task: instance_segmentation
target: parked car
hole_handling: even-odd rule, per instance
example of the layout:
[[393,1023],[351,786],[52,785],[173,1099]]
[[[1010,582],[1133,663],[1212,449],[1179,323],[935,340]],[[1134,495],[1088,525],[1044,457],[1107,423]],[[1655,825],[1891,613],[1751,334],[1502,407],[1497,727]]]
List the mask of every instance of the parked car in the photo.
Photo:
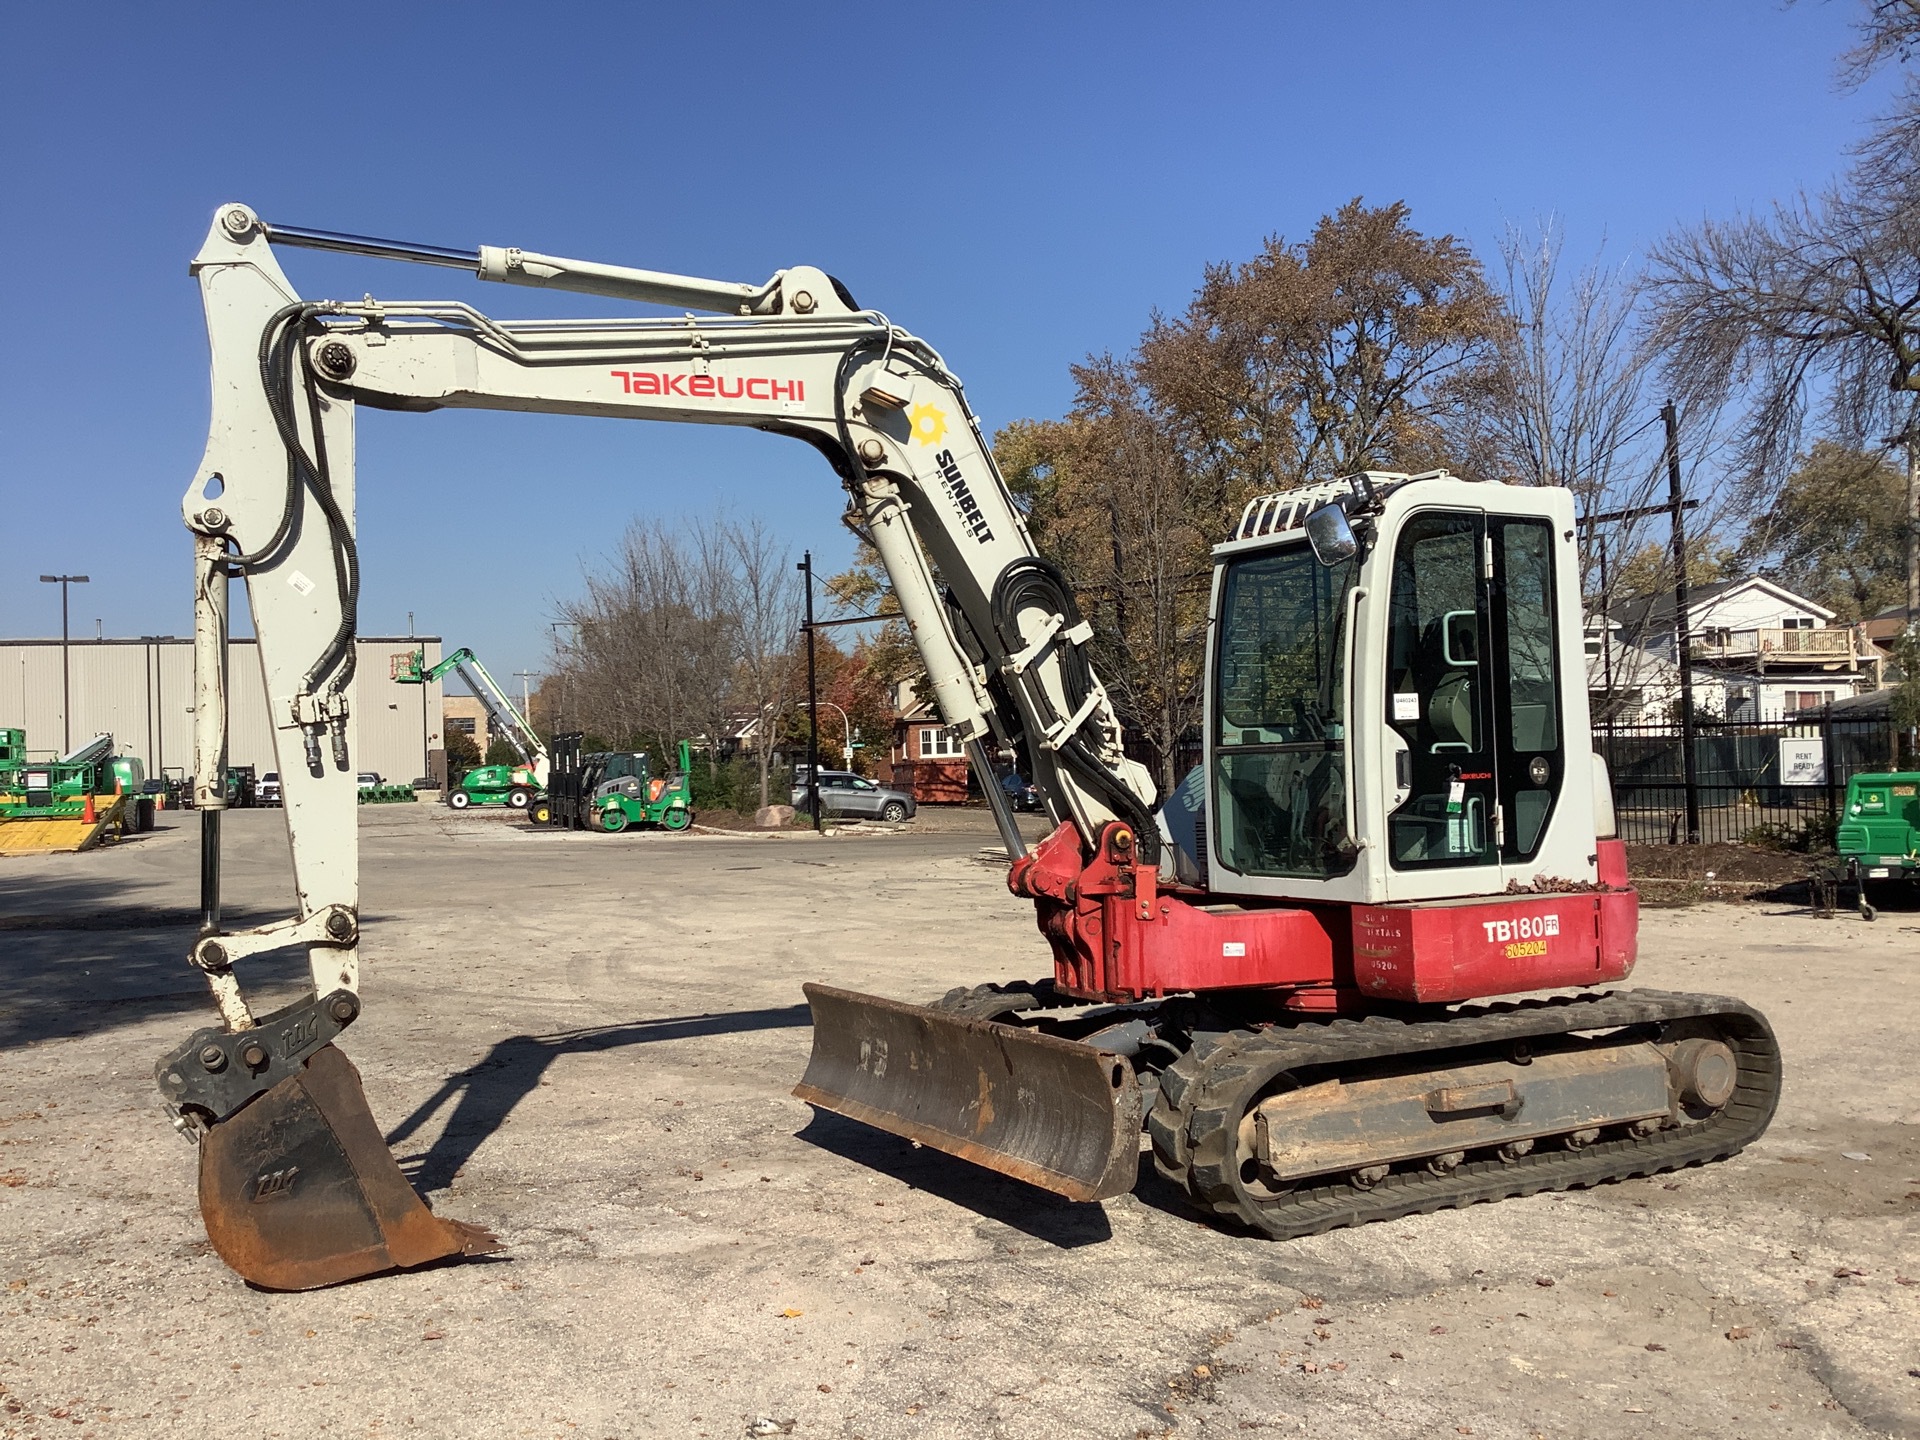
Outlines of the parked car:
[[359,772],[357,779],[358,785],[362,788],[377,786],[384,784],[383,777],[377,772]]
[[[913,817],[917,807],[913,796],[905,791],[884,786],[853,773],[822,770],[819,775],[819,796],[823,815],[897,822]],[[795,792],[795,807],[801,813],[807,813],[807,791],[802,788]]]
[[1016,772],[1009,772],[1001,777],[1001,786],[1015,811],[1040,812],[1043,807],[1037,787]]
[[264,807],[278,807],[282,805],[281,783],[278,772],[267,772],[260,777],[256,789],[256,797],[259,804]]
[[417,791],[422,790],[438,791],[441,787],[439,779],[434,776],[424,776],[415,779],[410,782],[412,788]]

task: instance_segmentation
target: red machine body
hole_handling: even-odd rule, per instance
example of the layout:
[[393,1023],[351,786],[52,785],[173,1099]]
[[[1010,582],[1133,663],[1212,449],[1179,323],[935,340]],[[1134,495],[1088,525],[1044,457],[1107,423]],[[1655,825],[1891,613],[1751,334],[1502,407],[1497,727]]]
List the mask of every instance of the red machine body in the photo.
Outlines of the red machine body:
[[1159,888],[1156,866],[1138,863],[1132,831],[1118,823],[1103,826],[1093,858],[1083,861],[1078,833],[1064,824],[1011,867],[1009,889],[1036,902],[1038,925],[1052,948],[1058,989],[1088,1001],[1125,1002],[1190,991],[1254,988],[1283,990],[1286,1008],[1304,1012],[1359,1011],[1379,1002],[1438,1003],[1615,981],[1629,975],[1636,957],[1637,894],[1624,884],[1624,846],[1604,840],[1600,885],[1560,891],[1382,905],[1247,905],[1211,900],[1203,890]]

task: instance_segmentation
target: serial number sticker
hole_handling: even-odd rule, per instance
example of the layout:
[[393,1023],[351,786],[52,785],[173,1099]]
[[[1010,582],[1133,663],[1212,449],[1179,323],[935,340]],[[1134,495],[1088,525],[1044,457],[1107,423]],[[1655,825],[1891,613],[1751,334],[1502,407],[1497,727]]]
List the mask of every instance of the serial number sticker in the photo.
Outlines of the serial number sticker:
[[1419,697],[1417,693],[1397,692],[1393,696],[1393,720],[1398,721],[1410,721],[1419,719]]
[[1547,941],[1543,940],[1509,943],[1504,950],[1505,958],[1514,959],[1530,957],[1545,956],[1548,951]]
[[287,584],[302,596],[310,595],[315,587],[314,582],[297,569],[288,576]]
[[1242,942],[1223,942],[1221,952],[1223,957],[1244,957],[1246,953],[1246,944]]
[[1885,867],[1877,867],[1869,869],[1868,874],[1868,878],[1889,878],[1889,870]]

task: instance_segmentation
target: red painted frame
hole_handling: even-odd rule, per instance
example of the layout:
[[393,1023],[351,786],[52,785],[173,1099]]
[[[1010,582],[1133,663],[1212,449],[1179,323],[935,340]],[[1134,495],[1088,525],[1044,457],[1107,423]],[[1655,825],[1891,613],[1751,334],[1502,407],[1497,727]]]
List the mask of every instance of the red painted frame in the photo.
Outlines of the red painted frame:
[[1602,870],[1620,881],[1574,890],[1380,906],[1298,904],[1255,907],[1209,902],[1203,891],[1158,889],[1156,866],[1139,863],[1131,829],[1112,822],[1102,829],[1092,857],[1083,857],[1076,829],[1064,824],[1011,867],[1009,888],[1036,903],[1037,921],[1053,952],[1057,988],[1078,998],[1120,1002],[1190,991],[1257,988],[1280,989],[1286,1007],[1308,1011],[1363,1010],[1380,1002],[1438,1003],[1619,980],[1631,972],[1636,954],[1638,896],[1624,882],[1624,852],[1604,856]]

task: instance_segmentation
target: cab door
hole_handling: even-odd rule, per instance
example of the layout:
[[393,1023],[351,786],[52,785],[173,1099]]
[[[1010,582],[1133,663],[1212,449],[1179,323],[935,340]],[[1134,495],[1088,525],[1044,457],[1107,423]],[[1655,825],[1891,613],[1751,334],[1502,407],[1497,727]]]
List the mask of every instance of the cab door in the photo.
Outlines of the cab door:
[[1501,711],[1491,629],[1487,515],[1478,509],[1418,510],[1403,522],[1396,538],[1390,585],[1384,719],[1388,738],[1387,890],[1391,898],[1486,894],[1502,890],[1498,723]]
[[1500,811],[1496,832],[1505,879],[1527,881],[1535,875],[1533,862],[1547,835],[1561,789],[1565,763],[1560,693],[1561,658],[1558,653],[1553,527],[1546,518],[1491,515],[1486,521],[1491,655],[1494,676],[1492,749]]
[[1431,509],[1408,516],[1395,541],[1387,645],[1388,893],[1397,898],[1502,893],[1510,880],[1530,881],[1552,819],[1565,770],[1552,525],[1546,518]]

